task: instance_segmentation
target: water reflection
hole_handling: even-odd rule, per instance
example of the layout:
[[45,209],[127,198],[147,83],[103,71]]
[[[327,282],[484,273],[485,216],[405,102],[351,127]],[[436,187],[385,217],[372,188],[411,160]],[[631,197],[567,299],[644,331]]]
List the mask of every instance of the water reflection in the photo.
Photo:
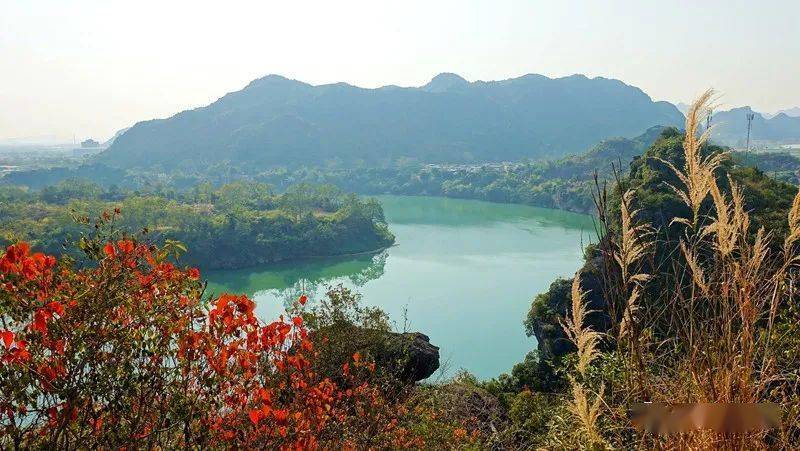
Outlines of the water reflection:
[[329,286],[342,283],[348,286],[357,288],[383,276],[388,255],[388,250],[377,253],[311,260],[235,270],[225,270],[209,271],[205,276],[211,281],[225,281],[221,283],[209,282],[208,292],[212,295],[224,292],[243,293],[258,298],[269,298],[281,300],[284,306],[288,306],[302,294],[306,294],[312,302],[324,294]]

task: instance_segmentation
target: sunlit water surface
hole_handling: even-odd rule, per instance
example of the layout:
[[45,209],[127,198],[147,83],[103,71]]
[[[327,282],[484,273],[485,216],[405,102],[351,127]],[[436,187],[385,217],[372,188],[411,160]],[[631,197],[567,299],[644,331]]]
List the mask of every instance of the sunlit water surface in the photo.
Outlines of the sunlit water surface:
[[392,232],[397,236],[396,245],[378,254],[314,260],[236,270],[205,272],[211,292],[247,293],[257,301],[257,313],[264,319],[272,319],[303,291],[309,295],[311,305],[331,286],[341,284],[362,294],[365,303],[383,308],[402,331],[407,318],[407,329],[424,333],[439,347],[446,375],[452,375],[462,367],[481,378],[493,377],[507,371],[535,347],[535,339],[526,336],[522,324],[534,296],[546,290],[555,277],[569,276],[577,270],[582,259],[582,246],[595,238],[591,217],[561,211],[524,206],[430,197],[379,196]]

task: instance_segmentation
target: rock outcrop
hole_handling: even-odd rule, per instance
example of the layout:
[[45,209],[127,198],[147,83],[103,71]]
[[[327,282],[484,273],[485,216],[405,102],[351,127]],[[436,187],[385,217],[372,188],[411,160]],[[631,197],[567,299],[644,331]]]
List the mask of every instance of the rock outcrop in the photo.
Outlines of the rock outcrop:
[[439,368],[440,362],[439,348],[431,343],[428,336],[417,332],[401,333],[349,325],[340,324],[335,326],[324,327],[312,333],[316,348],[321,350],[317,363],[322,371],[334,378],[340,371],[341,365],[351,360],[355,352],[369,359],[373,359],[380,371],[388,373],[401,382],[411,383],[428,378]]
[[[540,355],[546,358],[559,357],[574,351],[575,347],[567,338],[561,325],[571,306],[571,279],[559,279],[552,283],[548,291],[537,297],[525,323],[528,334],[536,337]],[[607,332],[610,326],[610,319],[607,313],[608,309],[602,288],[602,280],[599,273],[599,267],[602,263],[602,258],[598,256],[590,260],[578,271],[577,275],[580,279],[581,288],[586,294],[588,309],[592,312],[587,315],[588,326],[599,332]]]
[[374,355],[377,363],[392,369],[396,376],[405,381],[419,381],[430,377],[439,367],[439,348],[430,343],[429,337],[421,333],[389,333],[385,334],[383,343]]

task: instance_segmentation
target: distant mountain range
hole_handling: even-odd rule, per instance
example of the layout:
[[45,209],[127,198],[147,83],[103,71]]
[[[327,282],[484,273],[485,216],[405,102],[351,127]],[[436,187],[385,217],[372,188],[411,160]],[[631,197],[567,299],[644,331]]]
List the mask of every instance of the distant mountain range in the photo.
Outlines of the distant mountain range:
[[[796,107],[779,111],[773,114],[755,112],[748,106],[722,111],[715,111],[712,120],[715,127],[712,138],[717,143],[730,146],[742,147],[746,146],[747,132],[747,113],[755,113],[751,131],[751,144],[775,143],[784,143],[793,144],[800,143],[800,107]],[[676,107],[684,114],[688,111],[689,105],[678,101]]]
[[763,114],[764,117],[769,119],[776,116],[782,113],[788,115],[786,116],[795,117],[800,117],[800,107],[794,107],[788,109],[780,110],[773,114]]
[[170,118],[140,122],[116,138],[111,146],[97,158],[99,162],[122,168],[159,166],[168,169],[228,162],[255,168],[263,167],[337,163],[384,164],[401,160],[424,162],[478,162],[557,158],[582,151],[600,140],[613,137],[633,137],[656,125],[681,126],[684,116],[668,102],[655,102],[641,90],[617,80],[576,75],[555,79],[533,74],[503,81],[469,82],[457,75],[444,73],[437,76],[424,86],[407,88],[394,86],[366,89],[342,83],[316,86],[274,75],[255,80],[241,90],[226,95],[208,106],[181,112]]
[[793,117],[783,112],[769,118],[759,113],[755,112],[749,107],[742,107],[720,112],[714,112],[712,120],[713,130],[711,139],[718,143],[733,146],[744,147],[747,137],[747,114],[754,113],[751,131],[751,143],[755,144],[767,142],[772,143],[800,143],[800,117]]

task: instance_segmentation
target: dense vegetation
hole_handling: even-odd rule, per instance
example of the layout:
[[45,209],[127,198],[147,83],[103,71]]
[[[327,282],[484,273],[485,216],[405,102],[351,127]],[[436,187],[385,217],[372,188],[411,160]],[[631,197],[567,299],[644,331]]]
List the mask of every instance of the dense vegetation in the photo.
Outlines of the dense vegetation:
[[9,172],[0,179],[1,184],[11,186],[23,186],[37,190],[71,180],[80,180],[89,181],[106,188],[113,188],[117,189],[124,188],[130,189],[141,188],[152,185],[151,180],[146,180],[131,174],[126,171],[96,164],[79,164],[81,165],[64,166],[49,168],[39,168],[22,171]]
[[623,170],[649,147],[664,127],[653,127],[637,138],[614,138],[603,141],[584,153],[550,161],[463,165],[425,165],[406,163],[381,167],[370,166],[332,167],[307,166],[290,169],[285,167],[262,170],[243,164],[234,165],[225,163],[198,169],[183,168],[179,171],[127,170],[113,169],[101,164],[88,164],[77,167],[13,173],[7,175],[1,180],[7,184],[23,185],[36,190],[70,178],[86,179],[111,189],[187,190],[206,182],[219,186],[238,180],[246,180],[268,184],[281,191],[299,183],[336,185],[343,190],[365,194],[427,195],[484,200],[495,202],[515,203],[591,214],[595,210],[592,199],[593,177],[596,171],[601,180],[614,181],[612,165]]
[[315,86],[273,75],[253,81],[241,91],[230,93],[207,106],[181,112],[169,118],[140,122],[117,138],[108,150],[99,155],[99,161],[114,167],[195,170],[229,161],[244,164],[262,170],[277,166],[309,165],[350,167],[361,164],[384,165],[406,160],[422,163],[470,163],[555,158],[582,151],[602,139],[617,136],[634,136],[655,125],[679,125],[683,117],[673,105],[665,102],[654,102],[641,90],[615,80],[578,75],[554,79],[532,74],[510,80],[470,83],[454,74],[441,74],[425,86],[417,88],[386,87],[375,89],[364,89],[342,83]]
[[213,189],[210,184],[199,185],[188,191],[130,191],[102,188],[98,185],[74,180],[70,180],[36,191],[7,186],[0,189],[0,241],[7,244],[22,240],[29,241],[33,247],[51,254],[59,254],[66,249],[79,256],[68,243],[79,240],[92,220],[104,211],[123,211],[115,217],[115,226],[134,234],[145,229],[149,231],[148,237],[159,243],[178,242],[188,245],[189,251],[183,258],[188,263],[206,268],[232,268],[306,257],[349,254],[377,250],[391,245],[394,239],[386,225],[381,206],[375,200],[362,200],[354,195],[348,195],[331,186],[297,185],[280,194],[275,194],[265,184],[238,182]]
[[[631,208],[639,210],[638,218],[658,230],[659,244],[655,266],[667,265],[678,248],[678,240],[685,232],[682,224],[673,222],[675,217],[685,217],[692,213],[672,187],[680,186],[681,182],[669,165],[682,168],[685,163],[683,143],[684,135],[674,129],[667,129],[642,156],[631,163],[629,174],[621,178],[619,185],[615,187],[608,202],[611,206],[607,220],[612,228],[619,229],[621,221],[619,211],[622,193],[629,189],[635,193],[635,200]],[[786,215],[798,189],[789,184],[772,179],[756,168],[741,165],[738,154],[735,161],[725,155],[716,171],[716,180],[722,191],[729,194],[731,181],[743,188],[745,207],[749,213],[753,232],[762,226],[776,236],[783,236],[787,230]],[[571,280],[562,279],[554,282],[549,291],[538,296],[533,303],[526,322],[527,334],[537,337],[540,354],[550,357],[563,355],[571,349],[560,326],[561,316],[569,304]],[[586,253],[586,263],[582,271],[585,286],[592,289],[587,298],[592,309],[602,311],[607,308],[600,292],[600,280],[597,248],[591,246]],[[604,315],[594,314],[589,316],[596,330],[605,331],[610,325]],[[724,148],[707,144],[702,150],[705,155],[723,155]],[[701,213],[707,213],[712,207],[712,203],[707,199]]]
[[484,200],[493,202],[514,203],[585,213],[595,212],[592,194],[595,174],[601,181],[614,181],[613,168],[627,167],[630,162],[639,156],[659,135],[664,127],[654,127],[635,139],[616,138],[603,141],[584,154],[574,155],[551,161],[478,165],[474,166],[444,165],[431,165],[389,169],[356,169],[343,171],[304,169],[289,173],[260,174],[265,179],[277,184],[282,180],[320,180],[360,192],[417,195],[427,195]]
[[747,166],[756,167],[773,178],[800,186],[800,160],[794,154],[787,152],[736,152],[732,154],[735,161],[743,166]]
[[[512,392],[521,384],[559,391],[563,397],[550,407],[564,413],[578,431],[577,438],[561,420],[551,419],[540,440],[565,446],[671,448],[769,448],[795,449],[800,437],[796,420],[800,403],[797,337],[800,327],[795,291],[798,241],[800,234],[800,196],[795,187],[772,180],[756,169],[737,167],[719,147],[707,145],[697,134],[709,93],[689,113],[686,136],[668,130],[631,169],[608,197],[597,193],[605,232],[598,244],[587,250],[587,263],[572,280],[558,280],[534,301],[526,325],[540,340],[539,351],[494,385]],[[701,430],[679,435],[677,425],[654,416],[632,421],[627,411],[636,403],[773,403],[783,411],[783,427],[759,422],[728,409],[731,423],[713,423],[711,410],[696,410],[693,415]]]
[[[657,247],[650,265],[658,268],[671,264],[674,254],[680,251],[677,239],[685,232],[680,223],[673,223],[674,218],[684,217],[691,213],[683,201],[671,186],[681,186],[680,180],[665,161],[682,168],[685,163],[683,141],[685,136],[676,129],[665,129],[641,157],[631,160],[628,172],[623,172],[618,185],[614,185],[607,202],[610,206],[604,218],[613,230],[618,230],[621,224],[620,209],[622,193],[628,189],[635,193],[634,200],[630,208],[640,210],[637,217],[658,231]],[[565,386],[564,373],[559,371],[563,357],[575,351],[561,325],[571,304],[572,279],[558,279],[552,283],[548,291],[535,297],[524,323],[527,335],[537,337],[537,349],[509,375],[501,378],[507,386],[538,386],[548,390]],[[744,155],[737,153],[724,158],[716,172],[716,179],[723,192],[729,193],[730,187],[728,176],[738,185],[743,187],[744,200],[754,231],[762,225],[778,237],[787,232],[786,216],[797,190],[795,186],[770,178],[759,170],[745,164],[751,162],[760,162],[767,154],[744,159]],[[585,251],[586,262],[579,272],[588,307],[593,312],[587,315],[586,322],[596,331],[607,332],[611,327],[606,298],[603,293],[602,259],[598,248],[592,244]],[[702,148],[705,155],[722,153],[724,148],[707,144]],[[702,210],[707,213],[713,207],[707,199]],[[599,192],[587,188],[596,198]]]

